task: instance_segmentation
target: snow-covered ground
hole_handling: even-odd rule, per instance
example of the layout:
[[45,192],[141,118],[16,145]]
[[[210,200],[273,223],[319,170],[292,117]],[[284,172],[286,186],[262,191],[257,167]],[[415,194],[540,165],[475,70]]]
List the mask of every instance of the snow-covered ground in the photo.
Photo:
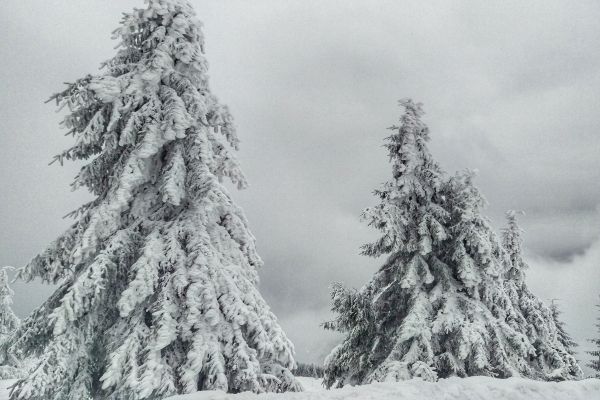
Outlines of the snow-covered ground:
[[413,380],[396,383],[381,383],[326,391],[321,387],[319,379],[301,378],[306,391],[302,393],[270,394],[255,395],[250,393],[231,395],[220,392],[199,392],[195,394],[171,397],[167,400],[426,400],[591,400],[600,399],[600,379],[590,379],[574,382],[567,382],[555,383],[534,381],[516,378],[503,380],[483,377],[472,377],[464,379],[454,378],[442,380],[436,383],[431,383]]
[[8,400],[9,398],[9,390],[8,388],[16,381],[14,380],[0,380],[0,400]]
[[[306,390],[301,393],[271,394],[255,395],[251,393],[244,393],[231,395],[221,392],[199,392],[194,394],[172,397],[166,400],[426,400],[591,400],[600,399],[600,379],[590,379],[574,382],[548,383],[515,378],[503,380],[481,377],[474,377],[464,379],[454,378],[442,380],[436,383],[430,383],[416,380],[406,381],[398,383],[381,383],[326,391],[321,385],[321,380],[309,378],[299,378]],[[13,384],[13,380],[0,381],[0,400],[8,400],[8,387]]]

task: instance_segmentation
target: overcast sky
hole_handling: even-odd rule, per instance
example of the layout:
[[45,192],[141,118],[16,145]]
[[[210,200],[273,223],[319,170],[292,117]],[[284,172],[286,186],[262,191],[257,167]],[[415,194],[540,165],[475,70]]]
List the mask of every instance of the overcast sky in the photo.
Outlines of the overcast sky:
[[[542,299],[559,298],[568,328],[581,344],[580,353],[590,346],[584,340],[593,335],[594,305],[600,293],[600,70],[600,1],[429,1],[367,1],[331,0],[209,1],[193,0],[205,31],[213,92],[233,110],[242,144],[239,155],[251,187],[232,196],[245,209],[264,261],[261,290],[294,342],[300,361],[321,361],[338,338],[322,331],[318,324],[328,318],[328,285],[334,280],[361,287],[382,261],[359,256],[359,247],[378,235],[359,221],[360,210],[376,202],[370,192],[391,176],[382,141],[400,114],[396,100],[408,96],[424,103],[431,132],[431,151],[448,172],[469,168],[480,170],[477,181],[489,201],[488,214],[500,229],[505,209],[522,209],[528,214],[522,218],[530,267],[528,283]],[[69,192],[69,184],[77,171],[77,166],[46,166],[51,157],[71,144],[58,127],[60,115],[43,102],[64,83],[97,71],[100,63],[114,54],[111,32],[119,23],[121,13],[144,3],[140,0],[2,0],[0,20],[0,265],[22,266],[69,225],[62,217],[89,197],[85,192]],[[52,289],[38,285],[15,284],[15,310],[23,317],[43,301]]]

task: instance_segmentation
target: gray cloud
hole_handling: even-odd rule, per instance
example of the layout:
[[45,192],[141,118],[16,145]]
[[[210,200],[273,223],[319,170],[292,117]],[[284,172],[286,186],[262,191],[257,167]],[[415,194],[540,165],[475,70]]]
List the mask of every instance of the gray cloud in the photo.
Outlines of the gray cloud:
[[[598,51],[600,4],[595,1],[507,1],[500,3],[469,1],[296,1],[193,1],[204,24],[213,90],[233,110],[243,143],[239,156],[251,183],[250,189],[232,194],[246,211],[265,262],[260,288],[292,337],[302,360],[320,360],[336,337],[321,333],[318,323],[327,318],[328,286],[332,280],[361,287],[381,261],[359,256],[359,246],[377,236],[357,219],[361,210],[375,201],[370,192],[390,176],[382,139],[398,117],[397,98],[411,96],[424,103],[432,133],[431,150],[447,171],[478,168],[478,181],[490,204],[488,213],[499,227],[507,208],[523,209],[528,250],[535,261],[529,281],[545,297],[561,297],[572,276],[592,282],[565,297],[565,316],[579,340],[585,337],[589,317],[574,306],[590,302],[593,291],[600,291],[593,261],[600,231],[598,205],[600,196],[599,117],[600,55]],[[0,15],[0,80],[4,86],[0,98],[0,255],[1,264],[22,265],[68,225],[61,217],[89,197],[84,193],[70,193],[67,186],[78,167],[46,167],[48,159],[70,143],[56,126],[60,116],[41,103],[64,82],[96,70],[99,63],[113,54],[110,32],[117,26],[121,12],[142,4],[142,0],[63,2],[5,0]],[[50,290],[19,284],[15,307],[22,316],[43,300]],[[554,283],[545,275],[563,277]]]

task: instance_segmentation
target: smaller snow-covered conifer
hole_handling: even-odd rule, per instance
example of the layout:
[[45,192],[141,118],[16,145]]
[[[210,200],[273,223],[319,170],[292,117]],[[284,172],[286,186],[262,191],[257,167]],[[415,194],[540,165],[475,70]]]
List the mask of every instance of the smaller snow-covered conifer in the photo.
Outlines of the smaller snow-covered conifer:
[[501,242],[483,211],[486,201],[473,181],[474,174],[468,171],[447,177],[428,150],[429,130],[422,119],[423,112],[420,104],[407,100],[400,102],[405,111],[387,139],[386,147],[392,167],[392,178],[375,192],[380,203],[366,210],[363,215],[368,224],[381,232],[379,240],[363,246],[363,255],[375,257],[385,256],[383,264],[370,281],[359,290],[348,289],[338,284],[332,288],[332,308],[337,318],[324,324],[325,328],[345,333],[345,338],[330,354],[325,362],[324,385],[330,387],[417,378],[431,381],[452,376],[490,376],[502,378],[520,376],[543,380],[573,379],[581,374],[575,359],[561,342],[550,309],[528,290],[524,278],[525,263],[521,251],[522,240],[515,213],[509,213],[509,224]]
[[503,249],[488,220],[482,211],[486,201],[473,183],[473,173],[467,171],[448,178],[428,150],[429,130],[422,118],[423,112],[420,104],[407,100],[400,102],[405,111],[385,143],[392,166],[392,178],[375,192],[380,203],[364,212],[364,219],[381,233],[380,239],[363,247],[363,254],[374,257],[385,256],[383,264],[370,281],[361,290],[351,290],[336,284],[332,292],[334,320],[324,324],[325,328],[344,332],[346,336],[342,343],[333,350],[326,360],[324,383],[327,387],[416,378],[433,381],[439,377],[483,375],[501,377],[532,375],[527,362],[536,352],[524,333],[506,322],[508,314],[517,314],[503,287]]

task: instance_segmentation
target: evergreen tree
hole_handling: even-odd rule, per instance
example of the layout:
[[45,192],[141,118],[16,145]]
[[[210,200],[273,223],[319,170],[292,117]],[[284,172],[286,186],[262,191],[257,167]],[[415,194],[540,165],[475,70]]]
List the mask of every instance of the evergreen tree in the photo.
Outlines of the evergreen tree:
[[114,35],[120,39],[120,49],[115,57],[105,63],[102,75],[86,76],[52,98],[70,111],[62,123],[75,138],[75,145],[57,156],[57,160],[88,160],[75,179],[73,187],[87,187],[96,198],[73,213],[77,222],[18,273],[26,282],[36,278],[60,285],[56,292],[24,322],[10,343],[10,350],[15,356],[40,358],[38,362],[12,392],[11,399],[160,399],[174,394],[213,389],[228,391],[282,391],[302,389],[289,371],[294,367],[293,348],[257,289],[257,270],[262,264],[243,212],[233,201],[221,181],[227,177],[241,189],[247,184],[231,149],[238,150],[238,141],[229,112],[209,90],[202,32],[191,6],[186,0],[147,0],[147,7],[125,15]]
[[420,105],[408,100],[400,102],[405,111],[386,144],[392,166],[392,179],[375,192],[380,201],[378,205],[366,210],[363,215],[369,224],[383,233],[380,239],[363,247],[363,254],[375,257],[386,255],[386,261],[369,283],[359,290],[350,290],[337,283],[332,289],[333,311],[338,315],[335,319],[324,324],[325,328],[344,332],[347,336],[331,353],[326,360],[324,384],[328,387],[418,377],[432,381],[440,377],[482,375],[502,377],[523,376],[542,378],[542,373],[531,366],[530,359],[536,359],[536,348],[523,329],[525,319],[519,307],[515,307],[504,287],[506,254],[489,221],[481,213],[486,202],[473,183],[473,174],[467,171],[447,179],[426,148],[430,132],[421,119],[423,113]]
[[510,314],[507,319],[508,323],[516,329],[526,334],[535,349],[535,357],[530,357],[527,368],[527,375],[539,379],[560,380],[581,378],[582,372],[574,355],[574,349],[577,345],[565,330],[564,323],[559,319],[560,313],[555,304],[548,307],[530,291],[525,281],[525,272],[529,267],[523,258],[522,249],[523,241],[522,236],[523,232],[518,223],[517,212],[511,210],[506,213],[507,225],[503,230],[502,242],[505,253],[505,278],[504,287],[516,312]]
[[[370,382],[402,362],[401,368],[406,375],[414,374],[431,379],[435,378],[432,361],[431,333],[428,320],[432,311],[428,287],[434,283],[433,269],[441,264],[433,251],[448,236],[443,224],[448,215],[440,204],[439,190],[441,171],[429,153],[426,144],[429,138],[427,128],[421,121],[422,112],[419,104],[407,100],[400,103],[406,109],[400,120],[400,126],[391,126],[393,134],[387,138],[386,146],[392,165],[393,180],[386,183],[374,194],[382,200],[377,206],[364,211],[363,218],[372,226],[382,231],[383,236],[374,243],[363,246],[363,254],[375,257],[389,253],[388,259],[369,283],[359,291],[347,289],[336,283],[332,289],[333,311],[339,314],[335,320],[324,324],[325,328],[345,332],[347,338],[326,358],[324,383],[328,387]],[[413,350],[405,355],[406,348]]]
[[5,345],[10,337],[20,325],[20,319],[14,313],[12,309],[14,291],[10,288],[6,268],[0,269],[0,349],[3,349],[0,353],[0,379],[14,379],[22,376],[19,360],[9,357],[5,350]]
[[429,130],[421,120],[423,112],[420,105],[409,100],[401,102],[406,111],[400,119],[400,126],[391,127],[393,134],[386,139],[394,177],[375,193],[380,200],[380,204],[365,211],[364,216],[368,223],[384,233],[379,240],[363,247],[363,254],[376,257],[386,254],[387,260],[369,283],[359,291],[346,289],[337,284],[333,290],[333,310],[339,315],[335,320],[325,324],[326,328],[346,332],[347,336],[341,345],[334,349],[326,361],[325,384],[329,387],[383,380],[398,380],[417,376],[427,380],[454,375],[512,375],[515,368],[506,360],[506,354],[518,351],[521,357],[528,353],[527,340],[499,322],[503,293],[498,275],[497,255],[499,248],[487,223],[478,213],[483,201],[471,184],[470,176],[460,176],[447,180],[427,149]]
[[[587,365],[589,367],[595,371],[595,377],[600,379],[600,316],[599,316],[595,325],[597,329],[597,337],[589,340],[595,347],[591,350],[587,352],[592,358]],[[596,306],[600,312],[600,301]]]

